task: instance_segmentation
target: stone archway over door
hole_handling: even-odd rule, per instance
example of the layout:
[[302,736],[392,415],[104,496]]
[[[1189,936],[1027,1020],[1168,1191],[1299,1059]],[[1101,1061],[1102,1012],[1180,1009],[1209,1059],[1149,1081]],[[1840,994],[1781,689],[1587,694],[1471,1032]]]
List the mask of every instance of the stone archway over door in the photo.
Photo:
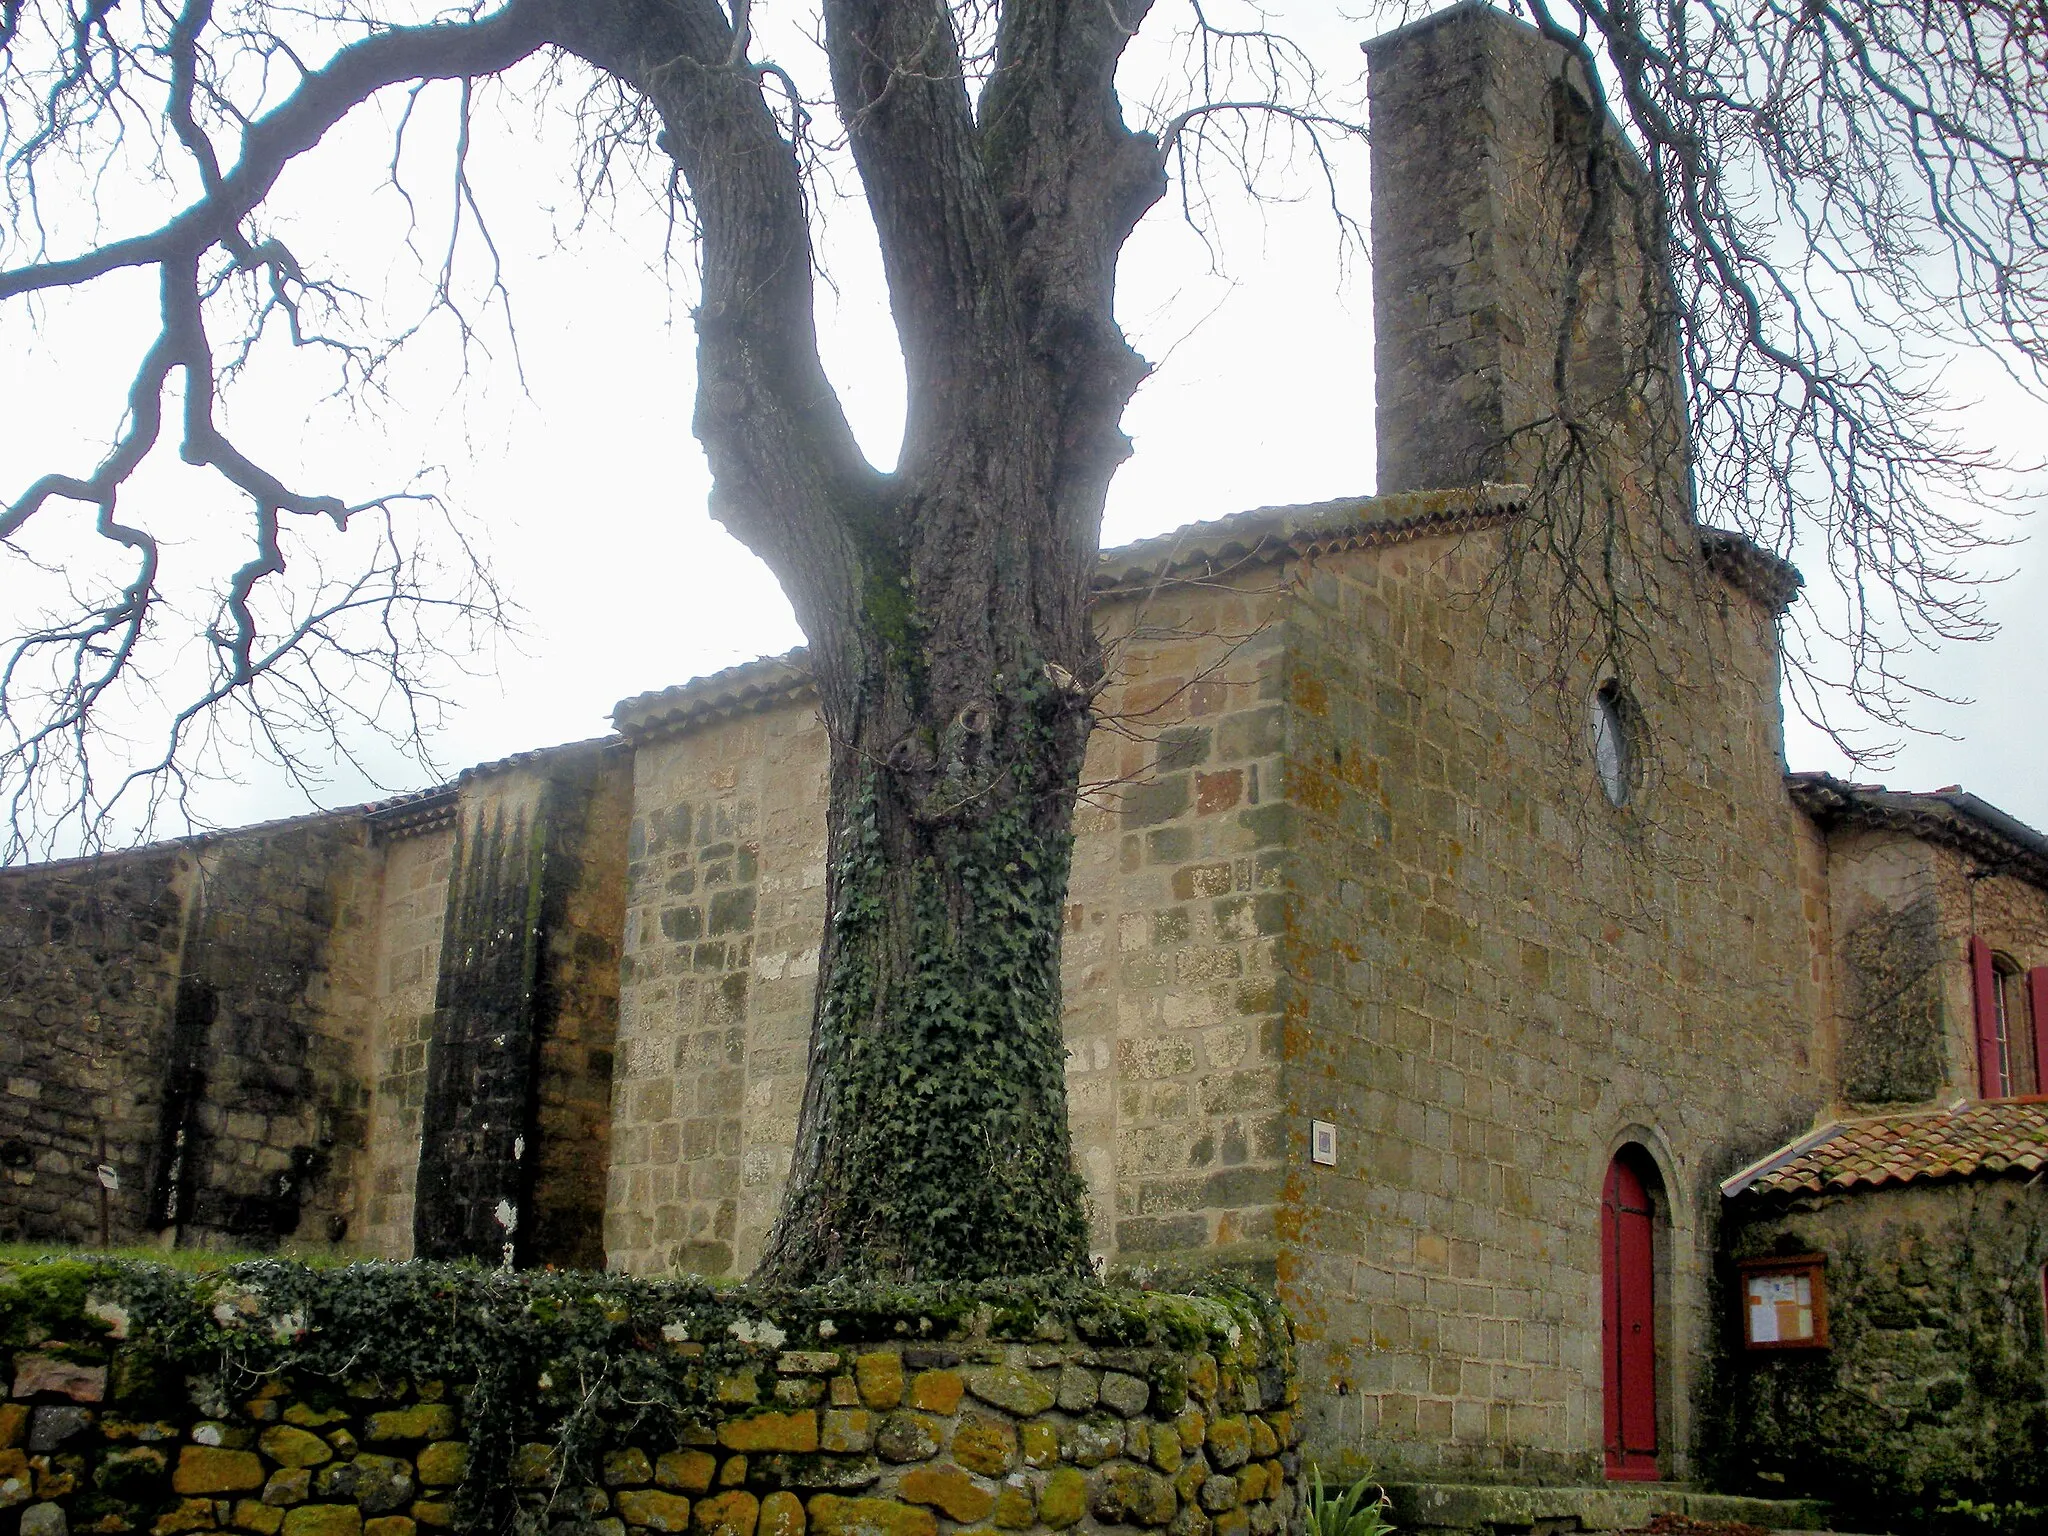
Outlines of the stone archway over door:
[[1655,1325],[1655,1208],[1639,1154],[1626,1147],[1610,1163],[1602,1200],[1602,1316],[1606,1474],[1610,1480],[1654,1480],[1659,1478]]

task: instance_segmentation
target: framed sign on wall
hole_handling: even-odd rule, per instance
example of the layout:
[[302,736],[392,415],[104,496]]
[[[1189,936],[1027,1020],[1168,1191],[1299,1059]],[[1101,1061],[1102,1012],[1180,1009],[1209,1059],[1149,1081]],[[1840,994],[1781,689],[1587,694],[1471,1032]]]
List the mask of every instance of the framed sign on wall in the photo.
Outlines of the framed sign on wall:
[[1822,1349],[1828,1347],[1824,1255],[1809,1254],[1745,1260],[1738,1263],[1745,1346],[1751,1350]]

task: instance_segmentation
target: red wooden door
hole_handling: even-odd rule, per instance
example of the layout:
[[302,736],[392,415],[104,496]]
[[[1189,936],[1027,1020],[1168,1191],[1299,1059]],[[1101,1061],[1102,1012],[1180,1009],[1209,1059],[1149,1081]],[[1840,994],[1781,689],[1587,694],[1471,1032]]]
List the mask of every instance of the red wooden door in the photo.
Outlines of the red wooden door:
[[1654,1480],[1658,1477],[1654,1329],[1653,1207],[1643,1180],[1627,1160],[1618,1156],[1610,1166],[1603,1197],[1602,1222],[1603,1335],[1606,1461],[1607,1477],[1616,1480]]

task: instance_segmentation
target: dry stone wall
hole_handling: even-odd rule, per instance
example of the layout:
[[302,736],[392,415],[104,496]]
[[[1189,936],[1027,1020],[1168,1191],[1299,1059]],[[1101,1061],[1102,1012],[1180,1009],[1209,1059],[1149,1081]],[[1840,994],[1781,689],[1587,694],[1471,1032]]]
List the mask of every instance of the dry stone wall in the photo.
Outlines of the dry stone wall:
[[[696,1288],[452,1274],[426,1267],[328,1274],[249,1267],[200,1280],[74,1264],[1,1272],[0,1529],[7,1536],[241,1533],[245,1536],[396,1536],[518,1528],[575,1536],[652,1532],[718,1536],[936,1536],[958,1529],[1051,1532],[1136,1528],[1187,1536],[1280,1536],[1295,1510],[1299,1425],[1286,1322],[1271,1302],[1243,1292],[1184,1297],[1082,1290],[975,1295],[810,1293],[757,1298]],[[467,1357],[486,1369],[428,1374]],[[406,1324],[438,1317],[425,1339]]]

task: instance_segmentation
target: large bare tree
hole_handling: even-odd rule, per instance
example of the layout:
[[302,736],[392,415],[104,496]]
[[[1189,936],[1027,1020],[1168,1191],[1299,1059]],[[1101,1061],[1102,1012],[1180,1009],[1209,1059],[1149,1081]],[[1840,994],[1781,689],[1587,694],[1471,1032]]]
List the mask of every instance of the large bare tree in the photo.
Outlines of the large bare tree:
[[[159,539],[129,506],[132,477],[166,434],[240,498],[251,546],[202,628],[210,679],[177,709],[170,750],[137,770],[145,787],[174,772],[183,728],[270,686],[325,719],[321,656],[418,679],[406,614],[435,603],[488,606],[489,593],[435,586],[406,554],[404,499],[290,485],[220,427],[218,381],[246,366],[265,326],[336,354],[345,381],[371,378],[383,357],[324,324],[351,302],[345,281],[268,233],[264,205],[285,172],[353,111],[437,81],[458,92],[457,217],[473,84],[541,60],[557,89],[584,92],[599,155],[667,159],[700,259],[695,429],[713,473],[712,513],[777,575],[804,630],[832,745],[827,929],[796,1167],[763,1271],[778,1280],[1080,1271],[1087,1230],[1064,1117],[1057,939],[1077,781],[1102,668],[1087,591],[1108,482],[1130,450],[1119,420],[1148,367],[1126,342],[1113,309],[1118,257],[1135,224],[1204,153],[1253,172],[1262,135],[1355,132],[1325,99],[1312,60],[1263,24],[1142,0],[824,0],[816,23],[837,127],[825,135],[793,69],[761,55],[749,0],[512,0],[408,18],[367,0],[289,6],[273,0],[0,0],[9,234],[0,302],[149,274],[161,321],[133,377],[115,447],[96,467],[37,479],[0,515],[0,538],[22,550],[34,525],[81,514],[125,564],[120,578],[20,636],[0,677],[16,823],[54,797],[94,823],[110,796],[86,775],[97,715],[160,623]],[[1649,174],[1627,180],[1639,228],[1674,255],[1673,334],[1702,423],[1700,507],[1781,547],[1811,523],[1847,576],[1854,688],[1885,709],[1893,636],[1968,629],[1968,529],[1941,501],[1979,467],[1942,436],[1938,405],[1909,366],[1912,339],[1960,332],[2027,370],[2042,365],[2043,26],[2036,5],[1910,0],[1744,6],[1531,0],[1534,18],[1606,83]],[[843,150],[874,224],[905,364],[908,415],[897,466],[882,473],[863,454],[821,362],[815,316],[814,179]],[[109,165],[140,166],[178,191],[176,211],[155,226],[50,248],[43,212],[88,200]],[[1182,95],[1131,126],[1118,69],[1144,27],[1183,29]],[[292,591],[294,540],[310,520],[375,527],[362,575]],[[1781,242],[1788,208],[1812,257]]]

